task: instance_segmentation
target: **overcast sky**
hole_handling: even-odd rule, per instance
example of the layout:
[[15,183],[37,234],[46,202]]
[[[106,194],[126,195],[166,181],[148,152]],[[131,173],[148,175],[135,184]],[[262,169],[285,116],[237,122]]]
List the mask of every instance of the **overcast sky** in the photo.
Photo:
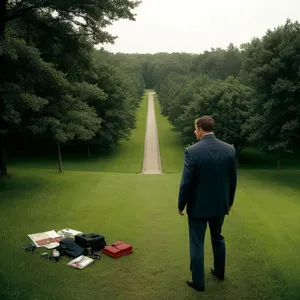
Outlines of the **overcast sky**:
[[250,41],[253,37],[261,37],[269,29],[284,24],[287,18],[295,21],[300,19],[300,0],[184,0],[144,0],[135,11],[137,15],[135,22],[124,20],[118,21],[108,28],[109,33],[119,36],[114,45],[102,45],[106,50],[114,52],[135,53],[180,52],[198,53],[218,47],[226,48],[231,41],[236,47],[242,43]]

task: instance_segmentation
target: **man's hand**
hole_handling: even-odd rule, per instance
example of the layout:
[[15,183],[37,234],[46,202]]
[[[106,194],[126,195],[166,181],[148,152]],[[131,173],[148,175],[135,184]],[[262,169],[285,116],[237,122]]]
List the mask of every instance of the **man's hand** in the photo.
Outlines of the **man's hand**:
[[178,210],[179,215],[184,216],[184,215],[183,211]]

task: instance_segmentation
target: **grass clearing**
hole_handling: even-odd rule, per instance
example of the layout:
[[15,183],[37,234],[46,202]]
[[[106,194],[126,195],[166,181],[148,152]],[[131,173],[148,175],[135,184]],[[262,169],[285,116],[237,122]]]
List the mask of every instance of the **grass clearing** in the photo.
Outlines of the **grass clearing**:
[[[206,292],[200,295],[185,285],[185,280],[190,279],[187,217],[179,217],[177,210],[177,197],[183,161],[183,146],[179,144],[176,136],[165,118],[157,114],[158,130],[164,171],[164,175],[150,175],[130,174],[125,172],[139,173],[142,163],[146,118],[141,115],[146,115],[147,101],[144,101],[139,112],[139,126],[130,141],[126,141],[110,159],[104,158],[65,162],[65,171],[62,175],[53,171],[54,165],[42,166],[42,161],[10,165],[11,178],[0,181],[0,215],[1,225],[0,238],[2,242],[0,249],[0,299],[38,299],[80,300],[101,299],[191,300],[196,298],[222,300],[275,299],[298,300],[300,292],[300,248],[300,170],[278,170],[240,169],[236,201],[230,216],[225,219],[224,234],[227,241],[227,258],[226,281],[217,282],[208,272],[213,262],[208,230],[205,248]],[[133,244],[134,254],[115,260],[103,254],[100,261],[82,271],[66,267],[67,258],[56,263],[39,259],[42,249],[35,253],[25,252],[21,247],[30,242],[26,234],[53,229],[58,230],[66,227],[103,234],[109,244],[119,239]],[[132,161],[137,162],[131,166]]]
[[[0,182],[0,218],[3,225],[0,235],[1,240],[5,242],[1,248],[0,275],[1,288],[0,299],[46,299],[70,299],[97,299],[100,294],[106,299],[195,299],[196,293],[185,286],[184,281],[189,278],[189,257],[187,223],[186,217],[178,216],[176,207],[178,186],[180,178],[180,174],[158,175],[145,175],[66,171],[63,175],[56,174],[47,169],[12,169],[14,178]],[[209,268],[212,264],[212,255],[208,233],[206,240],[205,255],[207,291],[200,299],[297,299],[300,292],[299,277],[300,272],[299,259],[300,227],[299,176],[294,178],[294,185],[285,184],[284,178],[288,184],[293,173],[284,170],[277,182],[264,180],[273,174],[269,171],[241,171],[235,207],[225,223],[224,232],[227,243],[227,280],[221,284],[209,276]],[[40,260],[38,253],[28,253],[20,248],[30,240],[25,236],[29,233],[51,229],[59,230],[66,227],[74,228],[87,232],[97,232],[103,234],[109,243],[119,239],[132,243],[135,254],[115,260],[103,255],[102,259],[93,266],[80,271],[66,267],[67,259],[56,263]]]

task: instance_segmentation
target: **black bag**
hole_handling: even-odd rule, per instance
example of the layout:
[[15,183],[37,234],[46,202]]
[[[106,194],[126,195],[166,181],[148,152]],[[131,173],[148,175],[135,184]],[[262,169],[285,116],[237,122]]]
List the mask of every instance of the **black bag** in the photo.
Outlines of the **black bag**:
[[71,238],[65,238],[61,240],[60,243],[59,249],[62,255],[64,255],[75,258],[81,255],[84,255],[85,251],[85,249],[79,245],[75,243],[75,241]]
[[75,238],[75,242],[82,247],[86,248],[90,248],[94,251],[98,251],[103,249],[106,245],[106,242],[104,236],[98,234],[90,233],[91,234],[86,234],[76,235]]

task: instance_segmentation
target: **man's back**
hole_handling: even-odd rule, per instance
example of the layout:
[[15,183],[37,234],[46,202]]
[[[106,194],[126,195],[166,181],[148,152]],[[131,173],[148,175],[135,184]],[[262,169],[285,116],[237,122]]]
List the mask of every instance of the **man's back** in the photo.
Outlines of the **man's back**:
[[179,202],[186,202],[187,206],[187,212],[190,217],[210,218],[224,215],[228,213],[229,207],[233,204],[233,200],[235,191],[236,181],[235,149],[228,144],[219,140],[212,134],[207,134],[196,144],[187,149],[185,155],[185,169],[182,178],[179,196]]
[[178,201],[178,214],[184,216],[183,210],[187,207],[189,230],[190,252],[190,269],[192,273],[192,280],[187,280],[187,285],[199,291],[205,291],[204,268],[204,243],[207,224],[209,224],[212,245],[214,257],[214,265],[210,272],[220,280],[225,279],[225,258],[226,254],[225,239],[222,233],[222,228],[225,216],[229,211],[233,203],[237,181],[235,151],[234,147],[217,139],[214,134],[214,128],[215,122],[213,118],[209,116],[203,116],[195,120],[195,129],[194,133],[199,142],[185,150],[184,163],[184,168],[180,185]]

